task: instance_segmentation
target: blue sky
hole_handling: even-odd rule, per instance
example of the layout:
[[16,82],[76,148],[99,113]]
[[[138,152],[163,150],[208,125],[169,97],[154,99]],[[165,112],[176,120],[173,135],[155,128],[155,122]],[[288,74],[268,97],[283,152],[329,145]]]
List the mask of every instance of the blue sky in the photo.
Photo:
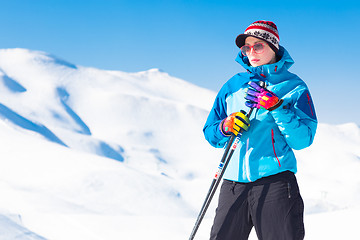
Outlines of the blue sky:
[[311,1],[307,0],[283,1],[273,1],[193,0],[144,1],[132,0],[127,1],[117,0],[51,0],[0,0],[0,48],[13,48],[17,47],[48,52],[75,64],[103,69],[130,72],[142,71],[152,68],[159,68],[171,75],[217,92],[230,77],[243,70],[234,60],[238,51],[234,41],[236,36],[244,31],[247,26],[257,20],[272,20],[277,24],[280,36],[280,44],[284,46],[295,60],[295,64],[290,70],[300,76],[308,85],[312,94],[320,122],[336,124],[354,122],[360,125],[359,95],[360,83],[359,65],[360,13],[360,4],[356,1]]

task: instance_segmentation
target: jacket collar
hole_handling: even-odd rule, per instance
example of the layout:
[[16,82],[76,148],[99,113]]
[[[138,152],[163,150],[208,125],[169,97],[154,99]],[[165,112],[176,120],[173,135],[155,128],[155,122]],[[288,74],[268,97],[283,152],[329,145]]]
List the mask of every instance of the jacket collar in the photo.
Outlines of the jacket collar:
[[[284,47],[280,46],[280,48],[278,54],[281,58],[278,62],[271,64],[264,65],[256,67],[252,67],[249,62],[248,57],[242,55],[241,50],[238,54],[235,60],[246,69],[249,74],[256,76],[261,76],[266,78],[270,77],[270,76],[281,72],[284,70],[288,70],[294,63],[294,61]],[[267,80],[270,80],[271,82],[271,78]]]

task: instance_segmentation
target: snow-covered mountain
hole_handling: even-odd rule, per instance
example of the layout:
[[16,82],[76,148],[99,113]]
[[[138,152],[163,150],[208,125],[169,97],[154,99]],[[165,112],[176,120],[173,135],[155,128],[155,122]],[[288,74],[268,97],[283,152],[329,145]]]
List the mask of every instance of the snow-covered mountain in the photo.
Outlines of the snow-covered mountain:
[[[74,65],[47,53],[22,49],[2,49],[0,53],[0,171],[0,239],[39,239],[186,239],[189,235],[223,151],[212,147],[203,139],[202,128],[215,96],[214,92],[201,88],[156,69],[134,73],[101,70]],[[305,202],[307,239],[338,239],[350,239],[356,231],[347,228],[340,218],[348,218],[360,213],[360,179],[358,175],[360,168],[360,131],[357,125],[350,123],[336,126],[320,124],[314,144],[310,148],[296,152],[299,162],[297,175]],[[215,197],[197,235],[197,239],[207,239],[216,203]],[[338,227],[334,228],[324,227],[323,221]]]

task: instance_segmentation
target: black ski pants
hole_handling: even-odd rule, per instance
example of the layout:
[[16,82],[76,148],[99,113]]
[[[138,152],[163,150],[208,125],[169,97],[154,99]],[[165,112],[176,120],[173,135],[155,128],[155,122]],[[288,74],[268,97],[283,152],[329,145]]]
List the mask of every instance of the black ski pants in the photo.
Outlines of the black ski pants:
[[295,175],[291,171],[286,171],[275,175],[263,178],[251,183],[241,183],[224,180],[220,190],[219,201],[211,232],[210,240],[247,240],[254,225],[259,240],[300,240],[304,238],[305,233],[303,219],[304,206]]

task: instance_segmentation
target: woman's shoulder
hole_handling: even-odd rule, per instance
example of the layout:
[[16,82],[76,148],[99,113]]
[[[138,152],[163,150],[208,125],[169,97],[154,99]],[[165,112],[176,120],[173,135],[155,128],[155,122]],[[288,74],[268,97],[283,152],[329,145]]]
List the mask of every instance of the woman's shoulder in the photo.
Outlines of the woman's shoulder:
[[236,88],[243,85],[243,84],[247,84],[249,81],[250,80],[249,75],[247,72],[240,72],[231,77],[224,85],[224,86],[226,85],[231,88],[235,87]]
[[245,86],[246,87],[249,80],[248,73],[244,72],[240,73],[238,73],[231,77],[222,87],[220,91],[221,92],[226,92],[227,94],[236,92],[237,91],[241,88]]

